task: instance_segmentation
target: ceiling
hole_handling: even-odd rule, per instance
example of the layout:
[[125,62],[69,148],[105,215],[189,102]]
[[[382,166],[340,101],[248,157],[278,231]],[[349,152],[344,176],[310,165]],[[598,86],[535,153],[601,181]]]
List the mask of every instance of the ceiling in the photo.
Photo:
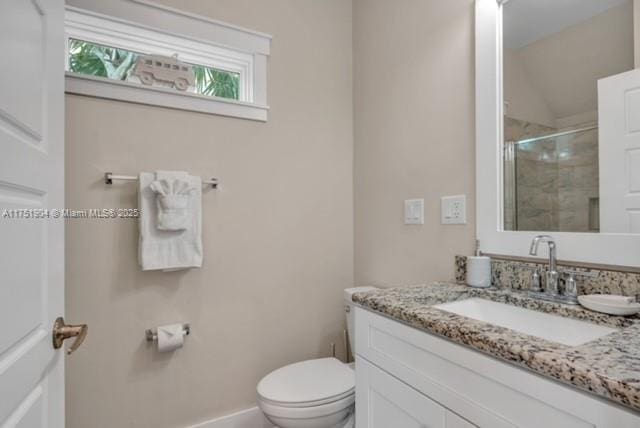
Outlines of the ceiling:
[[504,43],[507,48],[517,50],[535,41],[557,32],[567,27],[580,23],[609,9],[633,0],[510,0],[504,6]]

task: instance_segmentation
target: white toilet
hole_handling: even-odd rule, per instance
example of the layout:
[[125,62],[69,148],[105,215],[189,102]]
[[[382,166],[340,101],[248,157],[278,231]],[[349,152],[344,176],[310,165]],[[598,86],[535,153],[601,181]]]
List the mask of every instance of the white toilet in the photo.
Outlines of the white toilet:
[[[355,373],[351,366],[345,364],[334,358],[322,358],[299,362],[278,369],[265,376],[257,385],[258,405],[268,419],[279,428],[351,428],[355,426]],[[372,286],[345,289],[344,294],[348,333],[352,353],[355,354],[354,337],[354,315],[352,297],[353,293],[374,290]]]

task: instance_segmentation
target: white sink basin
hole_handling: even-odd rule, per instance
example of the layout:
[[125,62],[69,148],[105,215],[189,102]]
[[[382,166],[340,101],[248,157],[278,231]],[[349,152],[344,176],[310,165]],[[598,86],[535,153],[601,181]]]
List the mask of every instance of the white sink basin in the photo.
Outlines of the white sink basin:
[[578,346],[617,331],[616,329],[564,317],[526,309],[511,305],[478,298],[469,299],[433,306],[438,309],[495,325],[511,329],[515,331],[570,346]]

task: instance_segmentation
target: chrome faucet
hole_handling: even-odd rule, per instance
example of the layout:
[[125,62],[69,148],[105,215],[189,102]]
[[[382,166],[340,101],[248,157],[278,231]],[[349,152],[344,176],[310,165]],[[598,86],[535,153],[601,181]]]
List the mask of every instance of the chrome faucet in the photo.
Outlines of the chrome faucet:
[[[524,264],[519,267],[526,269],[530,269],[534,272],[531,280],[531,284],[528,295],[533,298],[571,305],[578,305],[578,281],[575,279],[579,277],[596,279],[600,273],[587,270],[569,269],[565,268],[559,269],[557,266],[557,246],[553,238],[548,235],[538,235],[532,240],[529,253],[532,257],[537,255],[538,249],[540,243],[547,243],[549,248],[549,266],[545,273],[545,287],[543,292],[540,283],[540,276],[538,268],[531,264]],[[560,290],[560,280],[561,276],[565,278],[562,293]]]
[[548,235],[538,235],[532,241],[529,253],[533,256],[537,256],[539,243],[547,243],[549,248],[549,265],[545,275],[545,290],[541,292],[539,278],[537,270],[534,271],[534,275],[532,279],[532,286],[529,292],[529,297],[561,303],[574,305],[578,304],[577,295],[577,284],[575,280],[575,276],[589,276],[592,274],[566,270],[561,273],[569,275],[563,294],[559,289],[561,272],[559,272],[557,265],[557,246],[553,238]]
[[552,295],[559,295],[559,274],[557,268],[557,248],[553,237],[546,235],[537,235],[532,241],[529,254],[536,257],[538,251],[538,247],[541,242],[545,242],[548,243],[549,249],[549,267],[546,273],[546,292]]

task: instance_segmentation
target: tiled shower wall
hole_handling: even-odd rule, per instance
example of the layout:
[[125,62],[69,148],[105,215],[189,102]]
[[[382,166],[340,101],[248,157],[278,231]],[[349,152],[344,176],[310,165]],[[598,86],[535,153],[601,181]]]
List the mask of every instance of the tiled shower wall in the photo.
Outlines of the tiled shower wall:
[[556,153],[558,169],[557,173],[558,181],[558,218],[560,231],[589,232],[597,232],[599,228],[599,185],[598,128],[592,130],[557,139]]
[[516,165],[515,169],[516,173],[516,205],[517,230],[540,230],[555,231],[559,230],[559,207],[558,164],[555,158],[555,143],[551,141],[541,141],[529,144],[519,144],[515,146]]
[[[515,176],[511,177],[506,173],[507,168],[505,164],[505,187],[516,187],[515,194],[510,198],[506,192],[504,204],[505,230],[526,230],[527,227],[532,228],[527,230],[552,230],[553,207],[556,202],[553,197],[534,187],[543,177],[537,178],[538,172],[542,173],[543,169],[537,165],[536,156],[522,156]],[[505,142],[513,142],[555,132],[554,128],[504,116],[504,136]],[[535,197],[534,202],[522,204],[523,197],[517,198],[519,189],[520,195],[531,194],[541,196]],[[526,180],[519,179],[518,174],[536,173]],[[519,184],[523,189],[517,188]]]
[[[597,129],[589,131],[536,142],[516,145],[516,160],[515,177],[505,176],[505,180],[515,179],[515,202],[505,194],[505,230],[537,230],[583,232],[593,232],[598,230],[598,150]],[[505,141],[515,141],[555,132],[552,128],[505,117]]]

